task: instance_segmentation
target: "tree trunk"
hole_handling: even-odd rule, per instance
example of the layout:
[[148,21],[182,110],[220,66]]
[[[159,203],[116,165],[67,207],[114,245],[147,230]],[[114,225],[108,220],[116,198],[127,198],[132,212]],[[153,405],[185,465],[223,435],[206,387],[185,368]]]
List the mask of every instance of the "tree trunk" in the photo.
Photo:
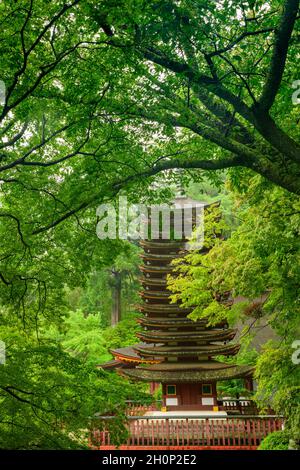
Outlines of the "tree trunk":
[[121,273],[118,271],[112,271],[113,282],[112,283],[112,303],[111,322],[111,326],[116,326],[114,325],[118,324],[121,319],[121,292],[122,284]]

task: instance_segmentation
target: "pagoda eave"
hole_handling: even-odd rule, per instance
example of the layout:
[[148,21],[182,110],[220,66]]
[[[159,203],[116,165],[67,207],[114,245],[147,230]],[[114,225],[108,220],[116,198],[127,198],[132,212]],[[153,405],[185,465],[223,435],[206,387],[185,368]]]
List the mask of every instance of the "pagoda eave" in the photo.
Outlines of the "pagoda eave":
[[[163,328],[168,328],[187,327],[195,329],[199,328],[204,329],[212,329],[213,327],[207,327],[207,321],[204,319],[202,319],[195,321],[185,317],[181,318],[171,317],[143,317],[137,319],[138,323],[144,326],[156,327]],[[214,326],[215,327],[221,327],[226,328],[228,322],[224,321]]]
[[144,358],[149,357],[158,356],[167,357],[203,357],[212,356],[223,355],[227,356],[236,355],[239,350],[240,345],[218,345],[196,346],[185,346],[179,345],[175,347],[167,347],[159,345],[155,347],[133,347],[134,351]]
[[147,332],[137,333],[137,337],[143,341],[143,342],[160,343],[163,341],[167,343],[172,342],[182,341],[187,342],[193,342],[195,341],[204,343],[202,344],[207,344],[211,341],[228,341],[233,339],[236,334],[236,330],[226,330],[221,330],[220,332],[210,331],[211,334],[207,334],[207,331],[203,330],[202,333],[199,331],[173,332],[170,331],[166,333],[160,334],[155,334],[155,330],[150,333]]
[[184,383],[207,382],[214,382],[233,379],[252,377],[255,368],[247,366],[235,366],[229,368],[218,370],[193,370],[191,374],[191,370],[173,371],[163,371],[149,370],[141,368],[129,369],[119,369],[119,373],[126,376],[130,379],[148,382],[169,383]]
[[166,279],[154,278],[148,277],[142,276],[144,277],[139,278],[139,280],[143,285],[150,286],[158,286],[163,287],[163,288],[167,286],[167,281]]
[[141,242],[140,240],[140,245],[143,249],[144,247],[145,252],[151,252],[152,250],[157,251],[163,251],[167,250],[169,254],[170,253],[175,253],[182,250],[182,241],[170,241],[166,240],[166,241],[161,240],[157,241],[142,240]]
[[160,362],[161,362],[161,358],[157,358],[152,355],[150,359],[142,359],[136,352],[136,347],[138,347],[144,345],[143,343],[138,344],[131,346],[122,348],[114,349],[116,350],[111,349],[110,352],[113,355],[117,365],[118,362],[123,362],[127,364],[138,365],[142,363],[145,364],[156,364]]
[[174,304],[175,305],[162,304],[158,305],[148,303],[150,304],[145,304],[138,309],[142,312],[148,313],[165,314],[174,314],[186,316],[187,314],[191,313],[193,309],[191,308],[182,308]]
[[[169,274],[173,278],[179,274],[174,265],[181,266],[186,264],[185,256],[190,248],[187,234],[183,233],[180,240],[176,239],[178,228],[178,221],[182,220],[182,228],[196,226],[199,202],[183,198],[177,198],[178,207],[170,219],[171,234],[169,239],[164,239],[162,229],[156,239],[144,239],[140,243],[144,253],[141,253],[140,280],[142,287],[140,294],[142,305],[138,308],[141,314],[137,321],[142,329],[136,334],[140,342],[131,346],[110,351],[115,359],[106,364],[106,369],[116,369],[119,374],[129,379],[151,383],[150,389],[152,394],[156,384],[162,384],[162,403],[167,411],[180,410],[218,410],[217,381],[236,379],[244,379],[246,388],[250,390],[254,370],[252,366],[234,364],[231,360],[222,362],[218,360],[220,356],[229,357],[238,354],[240,344],[231,344],[237,331],[229,327],[228,321],[224,320],[212,325],[206,317],[193,321],[190,317],[195,308],[194,305],[185,306],[179,301],[173,302],[174,297],[168,287]],[[216,301],[229,308],[233,302],[229,291],[216,296]],[[209,247],[204,247],[197,252],[203,255],[209,251]],[[200,207],[216,207],[216,203],[204,205],[201,202]],[[187,204],[191,204],[191,211],[186,212]],[[151,222],[151,210],[147,220]]]
[[[157,364],[153,364],[148,366],[143,364],[143,370],[158,371],[183,371],[188,370],[192,371],[197,370],[218,370],[231,368],[236,367],[236,364],[228,363],[221,362],[214,359],[204,360],[196,362],[195,361],[165,362],[163,361]],[[139,365],[138,368],[142,368]]]
[[175,259],[180,257],[183,256],[179,253],[175,254],[167,254],[159,253],[161,254],[153,253],[143,253],[145,254],[140,254],[139,257],[145,261],[147,263],[146,266],[148,265],[148,262],[155,261],[161,263],[161,262],[165,262],[169,263]]

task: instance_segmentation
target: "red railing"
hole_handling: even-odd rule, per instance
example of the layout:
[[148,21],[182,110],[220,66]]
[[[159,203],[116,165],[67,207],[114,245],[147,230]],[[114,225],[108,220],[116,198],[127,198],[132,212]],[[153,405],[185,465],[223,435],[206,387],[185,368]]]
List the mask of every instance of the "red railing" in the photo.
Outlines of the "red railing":
[[[127,441],[122,444],[119,449],[192,449],[247,449],[252,450],[256,449],[264,437],[272,432],[283,429],[283,417],[269,416],[242,416],[218,418],[206,417],[179,416],[175,417],[162,417],[130,416],[127,423],[128,435]],[[90,445],[91,449],[106,450],[117,448],[111,441],[109,432],[105,430],[101,431],[95,429],[91,432]]]
[[154,402],[150,404],[140,404],[137,402],[133,402],[129,401],[127,402],[126,415],[129,416],[141,416],[148,412],[153,411],[157,411],[161,409],[162,403],[163,402]]
[[[256,404],[253,400],[245,398],[246,399],[234,399],[229,398],[225,399],[218,399],[218,405],[220,411],[226,411],[230,414],[243,415],[258,415],[258,410]],[[131,416],[141,416],[145,414],[150,411],[159,411],[162,406],[162,401],[157,401],[150,404],[141,404],[137,402],[127,401],[126,415]],[[272,414],[272,410],[268,410],[268,414]]]

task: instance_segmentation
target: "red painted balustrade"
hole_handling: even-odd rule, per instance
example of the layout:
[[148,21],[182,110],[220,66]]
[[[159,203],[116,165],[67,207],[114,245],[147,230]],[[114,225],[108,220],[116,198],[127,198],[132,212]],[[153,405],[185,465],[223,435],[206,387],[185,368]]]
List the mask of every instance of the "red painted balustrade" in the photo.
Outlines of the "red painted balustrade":
[[[269,416],[242,416],[213,418],[209,417],[179,416],[173,417],[130,416],[127,423],[128,435],[127,441],[122,444],[118,449],[225,449],[242,449],[255,450],[265,436],[272,432],[283,429],[283,418],[278,416]],[[109,432],[105,430],[99,431],[94,427],[90,437],[90,449],[107,450],[116,448],[111,441]]]
[[[228,398],[226,399],[218,399],[219,410],[228,412],[228,414],[245,415],[254,415],[258,414],[258,410],[256,405],[254,401],[250,399],[234,399]],[[137,402],[131,401],[127,401],[126,415],[131,416],[141,416],[150,411],[159,411],[162,406],[162,401],[157,401],[150,404],[141,404]],[[271,410],[268,410],[268,414],[273,414]]]
[[141,404],[133,402],[127,402],[127,406],[126,413],[127,416],[141,416],[150,411],[157,411],[161,409],[162,403],[160,402],[155,402],[151,404]]

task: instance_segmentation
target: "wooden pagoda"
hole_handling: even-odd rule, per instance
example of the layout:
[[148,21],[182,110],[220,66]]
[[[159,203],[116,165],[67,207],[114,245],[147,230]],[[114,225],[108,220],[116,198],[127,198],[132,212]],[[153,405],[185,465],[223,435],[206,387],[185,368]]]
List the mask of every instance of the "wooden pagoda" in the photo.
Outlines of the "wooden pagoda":
[[240,378],[244,378],[248,388],[254,368],[247,366],[239,366],[218,361],[218,356],[234,356],[239,351],[239,345],[231,343],[236,334],[236,330],[228,327],[227,323],[223,322],[213,327],[209,326],[206,320],[191,321],[187,316],[193,308],[183,308],[178,304],[170,303],[170,293],[167,288],[167,275],[171,273],[173,269],[172,262],[175,258],[182,257],[185,253],[186,240],[184,236],[181,240],[162,239],[144,240],[140,242],[143,252],[141,256],[143,263],[140,267],[142,289],[141,293],[142,303],[140,307],[141,316],[138,320],[143,330],[137,334],[140,342],[130,347],[111,350],[115,359],[103,366],[107,368],[119,368],[121,374],[135,380],[144,381],[152,384],[161,383],[163,392],[163,405],[168,410],[218,410],[216,385],[218,381]]

